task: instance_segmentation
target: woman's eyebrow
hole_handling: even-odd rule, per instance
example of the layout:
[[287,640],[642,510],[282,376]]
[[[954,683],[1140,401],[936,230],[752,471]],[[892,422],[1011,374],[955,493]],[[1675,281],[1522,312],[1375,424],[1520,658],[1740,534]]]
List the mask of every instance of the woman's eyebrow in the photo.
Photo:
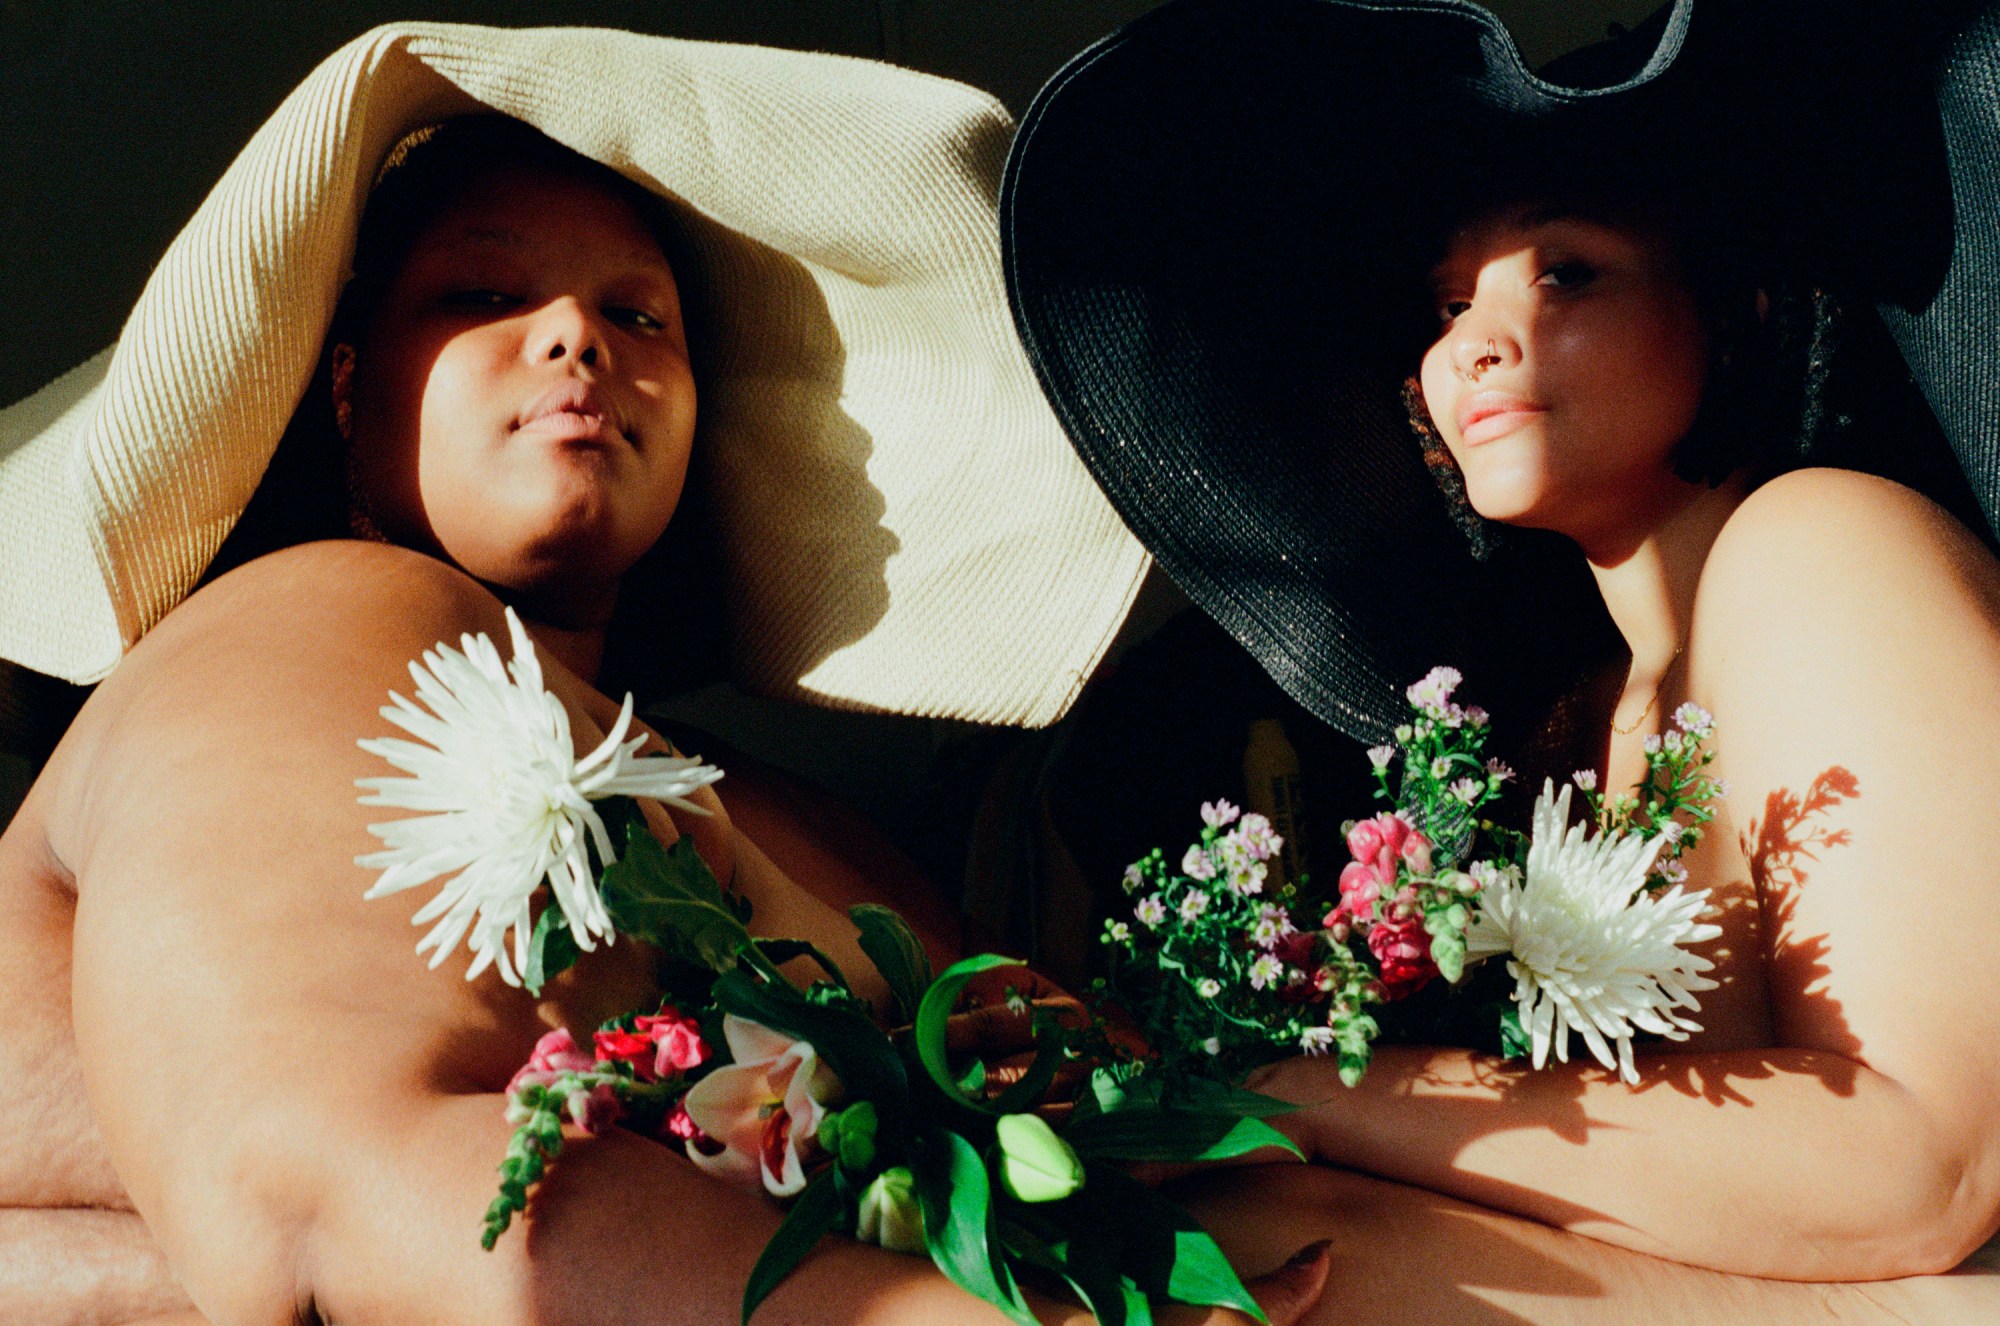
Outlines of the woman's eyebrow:
[[[490,243],[512,248],[524,248],[529,246],[529,240],[519,232],[505,228],[469,224],[459,230],[457,238],[464,241]],[[654,250],[643,247],[634,247],[622,253],[625,260],[640,268],[670,268],[663,255]]]

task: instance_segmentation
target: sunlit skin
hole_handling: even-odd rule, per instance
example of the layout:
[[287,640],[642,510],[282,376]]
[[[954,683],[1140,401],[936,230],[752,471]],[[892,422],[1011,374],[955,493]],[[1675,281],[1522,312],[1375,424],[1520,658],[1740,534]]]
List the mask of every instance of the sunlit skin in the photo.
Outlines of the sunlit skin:
[[[1454,237],[1433,273],[1441,334],[1421,360],[1423,394],[1480,514],[1499,522],[1557,530],[1579,544],[1634,661],[1599,775],[1609,790],[1627,791],[1643,771],[1643,745],[1688,700],[1715,716],[1714,773],[1732,787],[1706,839],[1687,859],[1690,888],[1709,889],[1721,988],[1702,994],[1701,1032],[1685,1045],[1641,1045],[1636,1089],[1586,1060],[1534,1072],[1458,1048],[1386,1046],[1357,1089],[1342,1088],[1325,1059],[1295,1059],[1271,1069],[1260,1085],[1308,1107],[1279,1123],[1334,1174],[1255,1187],[1245,1178],[1206,1180],[1202,1207],[1242,1238],[1259,1203],[1270,1224],[1348,1238],[1367,1214],[1464,1260],[1421,1294],[1359,1296],[1342,1306],[1379,1321],[1484,1320],[1489,1302],[1533,1320],[1789,1320],[1830,1310],[1815,1288],[1790,1299],[1774,1280],[1873,1280],[1947,1270],[2000,1227],[2000,969],[1999,882],[1987,854],[1967,848],[1962,825],[1985,823],[2000,770],[2000,566],[1971,533],[1926,498],[1888,481],[1832,468],[1793,471],[1752,489],[1742,473],[1713,489],[1674,477],[1669,458],[1699,406],[1709,349],[1667,238],[1609,222],[1508,211],[1480,217]],[[2000,1294],[1957,1280],[1958,1298],[1843,1297],[1840,1313],[1974,1320],[1991,1313]],[[1527,408],[1478,422],[1479,392],[1496,392]],[[1524,1216],[1551,1228],[1528,1234],[1456,1202]],[[1607,1243],[1669,1259],[1619,1261]]]
[[[659,538],[674,513],[686,476],[696,417],[695,387],[674,272],[640,219],[625,202],[580,180],[508,170],[486,176],[423,232],[354,351],[352,374],[336,370],[335,398],[351,401],[354,457],[376,523],[396,542],[439,556],[550,623],[574,629],[608,621],[619,577]],[[580,394],[551,412],[551,393],[569,387]]]
[[[1479,219],[1459,232],[1429,276],[1442,331],[1422,358],[1421,383],[1432,417],[1465,478],[1472,506],[1487,519],[1563,532],[1596,555],[1606,556],[1692,495],[1693,486],[1661,483],[1668,456],[1692,424],[1706,374],[1708,338],[1669,244],[1632,230],[1547,209],[1516,209]],[[1482,408],[1505,411],[1461,427],[1462,412]]]
[[[412,953],[411,915],[430,890],[369,902],[354,856],[376,847],[353,782],[383,769],[354,742],[388,732],[377,711],[421,650],[469,631],[504,639],[502,600],[520,606],[581,752],[600,742],[618,706],[591,685],[618,579],[671,518],[686,468],[695,406],[671,270],[622,200],[583,184],[500,171],[431,224],[361,342],[333,361],[369,510],[399,548],[344,540],[284,549],[219,578],[168,615],[90,698],[0,841],[1,1116],[0,1202],[39,1209],[1,1227],[0,1320],[73,1318],[193,1326],[297,1322],[628,1322],[639,1305],[670,1304],[675,1321],[735,1321],[744,1283],[781,1216],[764,1198],[721,1186],[659,1143],[622,1131],[571,1148],[526,1224],[487,1255],[475,1237],[508,1131],[499,1090],[551,1025],[585,1026],[653,998],[648,954],[629,941],[595,951],[536,1000],[488,975],[468,984],[457,962],[432,971]],[[837,902],[879,897],[903,864],[845,815],[801,811],[753,768],[735,768],[705,818],[644,807],[657,837],[689,834],[715,871],[752,902],[757,930],[816,942],[874,999],[883,994]],[[925,1261],[832,1239],[762,1309],[772,1320],[891,1323],[990,1320]],[[1295,1322],[1327,1276],[1323,1259],[1262,1277],[1255,1288],[1275,1322]],[[602,417],[535,425],[531,406],[571,383],[593,387]],[[996,1053],[1018,1049],[1025,1020],[997,1033],[970,1014],[952,1028]],[[1177,1326],[1242,1324],[1242,1314],[1182,1310],[1160,1318]],[[1080,1321],[1077,1310],[1038,1299],[1047,1321]],[[949,942],[926,930],[935,963],[956,957]],[[134,1210],[92,1221],[63,1208]]]

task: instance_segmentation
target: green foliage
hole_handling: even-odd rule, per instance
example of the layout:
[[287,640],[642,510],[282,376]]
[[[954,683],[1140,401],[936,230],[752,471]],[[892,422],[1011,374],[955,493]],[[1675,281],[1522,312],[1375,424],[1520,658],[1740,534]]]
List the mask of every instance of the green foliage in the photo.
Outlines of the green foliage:
[[1086,1159],[1171,1162],[1214,1161],[1240,1156],[1263,1147],[1277,1147],[1303,1160],[1295,1144],[1262,1119],[1156,1107],[1132,1107],[1073,1121],[1065,1135],[1078,1154]]
[[925,1135],[915,1153],[913,1168],[924,1217],[927,1244],[934,1263],[953,1283],[991,1304],[1022,1326],[1037,1326],[1004,1260],[993,1247],[992,1191],[985,1165],[970,1143],[956,1133],[936,1128]]
[[530,994],[539,997],[544,986],[555,977],[575,964],[580,952],[562,909],[551,901],[545,904],[532,933],[522,982]]
[[952,1072],[948,1059],[946,1028],[947,1020],[959,996],[972,978],[986,971],[1023,964],[1017,960],[990,954],[981,954],[955,963],[935,979],[920,998],[912,1029],[912,1037],[920,1062],[938,1089],[950,1099],[984,1112],[993,1112],[993,1106],[963,1090],[958,1076]]
[[747,904],[725,893],[698,853],[691,838],[684,836],[665,849],[640,822],[629,825],[623,856],[603,873],[601,887],[606,909],[618,933],[632,935],[663,950],[667,955],[721,972],[734,968],[751,938],[746,926]]
[[834,1174],[829,1170],[823,1172],[806,1185],[754,1266],[745,1288],[741,1316],[742,1326],[747,1326],[756,1308],[822,1238],[841,1224],[846,1205],[835,1190]]
[[883,977],[898,1005],[898,1017],[905,1022],[915,1021],[922,996],[932,984],[933,974],[929,958],[921,943],[906,922],[894,910],[875,904],[861,904],[849,909],[849,916],[857,928],[860,947]]

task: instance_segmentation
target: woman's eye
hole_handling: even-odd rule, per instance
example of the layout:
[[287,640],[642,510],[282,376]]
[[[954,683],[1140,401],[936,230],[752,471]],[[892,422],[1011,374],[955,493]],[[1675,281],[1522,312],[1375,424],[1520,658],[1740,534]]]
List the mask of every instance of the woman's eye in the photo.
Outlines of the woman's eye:
[[645,331],[658,331],[666,329],[663,320],[642,309],[621,306],[608,309],[607,314],[614,319]]
[[1554,285],[1560,287],[1575,287],[1588,283],[1596,274],[1594,268],[1580,262],[1561,262],[1552,265],[1543,272],[1537,283]]
[[1471,306],[1469,301],[1459,300],[1449,300],[1441,303],[1438,309],[1438,315],[1441,322],[1447,324],[1453,320]]
[[502,309],[510,307],[520,302],[517,298],[502,291],[489,288],[468,288],[448,292],[441,301],[450,307],[476,309]]

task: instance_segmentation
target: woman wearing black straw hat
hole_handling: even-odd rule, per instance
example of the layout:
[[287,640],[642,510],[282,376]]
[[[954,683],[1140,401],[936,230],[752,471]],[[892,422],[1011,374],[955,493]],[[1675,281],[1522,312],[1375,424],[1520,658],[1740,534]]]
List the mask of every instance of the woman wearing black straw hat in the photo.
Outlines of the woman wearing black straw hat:
[[[1250,1264],[1306,1233],[1332,1233],[1354,1265],[1336,1265],[1327,1310],[1342,1319],[1458,1320],[1566,1319],[1567,1298],[1590,1300],[1582,1319],[1767,1318],[1830,1294],[1748,1280],[1876,1281],[1953,1269],[2000,1229],[2000,876],[1982,848],[2000,754],[2000,379],[1992,365],[2000,188],[2000,5],[1962,5],[1915,20],[1892,6],[1677,0],[1634,31],[1531,76],[1495,19],[1463,0],[1178,0],[1080,55],[1040,93],[1017,135],[1001,206],[1015,320],[1047,394],[1106,493],[1165,570],[1308,710],[1361,743],[1382,742],[1407,711],[1401,690],[1435,664],[1459,667],[1528,794],[1579,770],[1622,792],[1683,704],[1709,711],[1727,800],[1687,866],[1720,932],[1694,1038],[1640,1048],[1635,1085],[1579,1057],[1534,1073],[1459,1047],[1388,1045],[1351,1091],[1323,1058],[1278,1065],[1264,1089],[1306,1103],[1291,1129],[1321,1167],[1232,1173],[1189,1195]],[[1898,1310],[1929,1320],[1993,1312],[1993,1282],[1957,1277]],[[1435,1271],[1382,1265],[1419,1247]]]

